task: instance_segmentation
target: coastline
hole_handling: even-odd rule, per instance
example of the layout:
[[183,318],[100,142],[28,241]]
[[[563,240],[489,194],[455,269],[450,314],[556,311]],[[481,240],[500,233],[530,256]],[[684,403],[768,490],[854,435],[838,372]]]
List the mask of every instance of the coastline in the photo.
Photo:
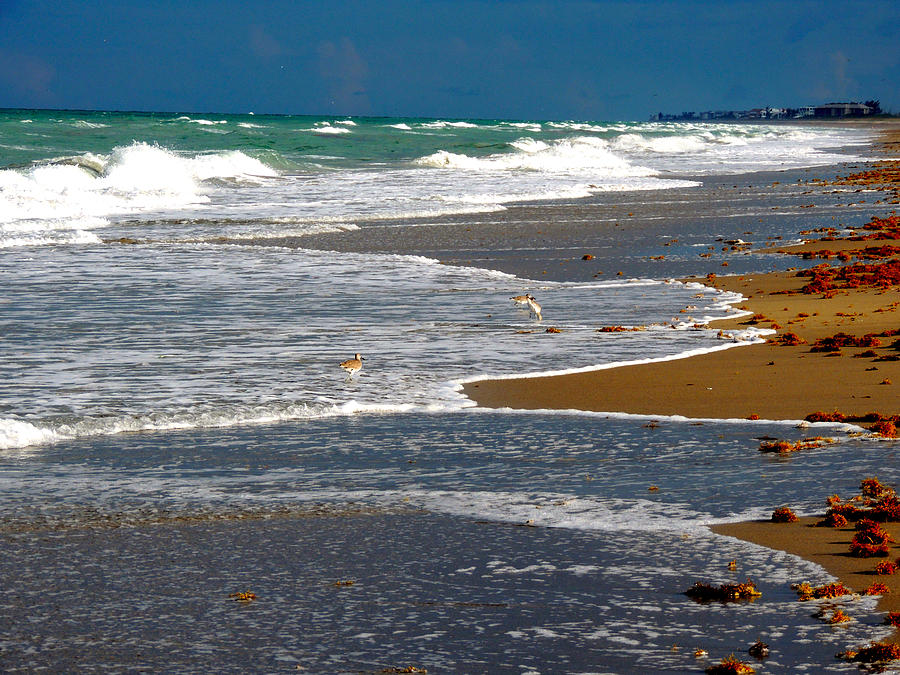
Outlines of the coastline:
[[[731,342],[730,333],[753,324],[761,328],[782,327],[778,333],[795,332],[805,343],[793,346],[771,341],[673,360],[546,377],[472,381],[463,386],[463,393],[483,408],[564,409],[711,419],[738,419],[799,420],[816,411],[839,412],[860,417],[873,411],[896,415],[897,395],[893,384],[881,384],[887,379],[900,385],[900,361],[874,361],[896,353],[887,337],[880,348],[849,348],[836,357],[833,352],[809,352],[813,342],[842,331],[855,335],[886,332],[900,325],[897,305],[891,306],[890,297],[875,289],[854,289],[832,298],[781,294],[782,290],[797,290],[808,281],[789,272],[712,278],[706,283],[720,289],[738,292],[748,299],[741,305],[763,318],[746,317],[715,322],[712,327],[721,329],[723,339]],[[877,356],[853,358],[873,350]]]
[[[895,285],[845,288],[823,293],[800,293],[811,278],[798,276],[793,262],[804,257],[824,260],[840,255],[843,262],[868,263],[863,248],[897,245],[896,239],[847,240],[824,227],[825,237],[817,233],[801,245],[779,248],[781,271],[687,279],[744,295],[741,307],[754,315],[714,323],[726,339],[728,332],[751,325],[775,329],[778,335],[767,342],[673,360],[546,377],[472,381],[463,385],[462,392],[482,408],[568,409],[696,418],[798,420],[818,411],[860,417],[875,412],[891,417],[900,414],[895,386],[900,386],[900,361],[895,360],[900,344],[890,333],[900,327],[900,296]],[[890,576],[875,576],[873,559],[853,558],[847,551],[855,529],[814,527],[815,518],[804,518],[793,524],[777,524],[766,520],[713,526],[711,531],[789,553],[816,563],[857,593],[878,580],[891,590],[879,598],[878,611],[900,611],[900,585]],[[882,216],[891,212],[898,199],[897,160],[836,181],[858,192],[875,190],[884,195],[876,212]],[[876,347],[845,347],[835,351],[810,351],[814,342],[841,333],[859,337],[869,334],[888,333]],[[878,128],[882,141],[879,152],[896,154],[900,140],[897,123]],[[778,339],[789,332],[798,336],[802,344],[788,345]],[[897,249],[872,264],[900,261]],[[888,524],[895,541],[900,539],[900,527]]]
[[[821,519],[814,517],[803,517],[792,523],[774,523],[770,521],[753,521],[709,526],[714,533],[739,539],[772,549],[784,551],[820,565],[855,593],[861,593],[872,584],[876,582],[884,583],[892,591],[878,597],[877,610],[883,612],[900,612],[900,585],[890,575],[876,575],[873,570],[876,564],[886,558],[861,558],[851,556],[848,551],[849,544],[854,534],[854,525],[842,528],[816,527],[815,523]],[[882,526],[895,540],[900,540],[900,523],[886,523]],[[900,634],[894,633],[892,641],[900,641]],[[852,606],[847,610],[852,614]]]

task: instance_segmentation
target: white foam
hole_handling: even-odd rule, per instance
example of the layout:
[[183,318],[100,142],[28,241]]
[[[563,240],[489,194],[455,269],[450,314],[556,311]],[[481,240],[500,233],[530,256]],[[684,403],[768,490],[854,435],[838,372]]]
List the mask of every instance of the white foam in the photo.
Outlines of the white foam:
[[109,126],[101,123],[94,123],[83,120],[77,120],[73,125],[74,127],[82,129],[94,129],[105,128]]
[[0,419],[0,449],[19,449],[57,440],[57,436],[51,430],[37,427],[27,422],[13,419]]
[[110,216],[160,209],[202,205],[209,202],[203,182],[213,179],[227,179],[256,182],[277,176],[276,172],[260,161],[237,151],[206,153],[184,156],[160,147],[143,143],[134,143],[128,146],[117,147],[107,156],[87,154],[21,170],[0,170],[0,241],[21,239],[23,231],[33,233],[39,230],[83,230],[104,226]]
[[361,412],[406,412],[402,407],[386,405],[382,406],[356,405],[352,402],[339,405],[323,403],[284,403],[274,402],[266,404],[238,404],[191,408],[170,412],[158,412],[139,415],[117,415],[97,417],[87,416],[68,422],[46,423],[42,426],[16,420],[0,420],[0,449],[14,449],[86,437],[113,435],[126,432],[145,432],[228,427],[275,423],[285,421],[320,418],[355,414]]
[[345,134],[352,133],[350,129],[343,127],[335,127],[325,123],[323,125],[308,129],[301,129],[298,131],[317,133],[315,134],[332,135]]
[[437,120],[435,121],[422,123],[419,125],[421,128],[432,129],[461,128],[471,129],[478,128],[478,125],[473,123],[461,121],[449,121]]
[[607,141],[593,137],[575,137],[550,142],[538,141],[528,138],[518,140],[510,145],[516,152],[499,153],[483,157],[474,157],[442,150],[417,160],[420,165],[442,168],[472,171],[518,171],[525,170],[555,173],[578,172],[589,172],[598,178],[609,177],[633,177],[654,176],[656,172],[648,168],[631,164],[611,151]]
[[183,116],[176,119],[183,121],[187,121],[198,125],[205,126],[211,126],[227,124],[229,122],[226,120],[216,120],[198,119],[194,119],[187,117]]

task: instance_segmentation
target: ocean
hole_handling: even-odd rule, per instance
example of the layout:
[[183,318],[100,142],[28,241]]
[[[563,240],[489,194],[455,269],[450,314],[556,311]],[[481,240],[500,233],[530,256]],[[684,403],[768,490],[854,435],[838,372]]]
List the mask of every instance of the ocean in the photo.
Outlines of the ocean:
[[[852,491],[867,474],[895,483],[894,445],[851,436],[848,427],[827,427],[842,443],[784,460],[759,454],[759,437],[822,434],[789,422],[640,418],[628,415],[480,410],[460,394],[460,383],[486,377],[561,372],[734,348],[765,336],[750,328],[736,340],[722,340],[709,320],[738,314],[740,297],[670,280],[676,271],[700,271],[697,254],[752,219],[769,240],[792,238],[815,218],[800,207],[809,189],[792,181],[743,201],[709,202],[695,218],[678,200],[741,176],[799,175],[872,158],[871,136],[858,130],[802,125],[575,122],[38,111],[0,111],[0,528],[6,548],[0,662],[5,670],[66,669],[364,672],[414,665],[435,672],[689,672],[703,669],[692,650],[702,646],[714,661],[764,639],[774,652],[759,672],[850,671],[833,653],[884,632],[871,599],[854,604],[855,625],[835,629],[811,619],[788,585],[829,580],[822,568],[796,558],[709,533],[708,524],[764,517],[787,500],[798,513],[818,512],[827,493]],[[658,236],[668,236],[666,217],[694,222],[663,267],[634,262],[649,242],[622,207],[616,243],[597,258],[629,271],[584,277],[534,273],[558,241],[534,235],[526,247],[482,243],[479,252],[462,235],[501,235],[518,213],[589,214],[625,205],[653,206]],[[697,605],[682,594],[697,580],[718,583],[753,577],[765,595],[751,605]],[[451,223],[459,238],[431,246],[448,255],[433,258],[412,245]],[[540,322],[509,299],[528,292],[544,307]],[[731,269],[759,270],[774,264],[765,255],[749,254]],[[359,352],[363,371],[349,379],[338,364]],[[227,596],[250,588],[259,599],[244,606]],[[381,243],[376,247],[330,247],[336,239]],[[770,218],[771,192],[791,207]],[[819,195],[821,218],[836,197]],[[503,265],[478,262],[502,253]],[[601,333],[609,325],[640,329]]]

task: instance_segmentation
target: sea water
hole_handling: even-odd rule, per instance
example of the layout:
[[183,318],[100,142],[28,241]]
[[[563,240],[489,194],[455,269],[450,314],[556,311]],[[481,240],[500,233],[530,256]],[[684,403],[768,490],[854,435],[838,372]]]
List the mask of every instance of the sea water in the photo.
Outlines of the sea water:
[[[588,283],[548,282],[398,254],[339,253],[303,247],[303,236],[458,213],[493,213],[530,200],[574,199],[611,192],[691,188],[699,175],[829,164],[865,154],[866,135],[844,130],[747,125],[627,124],[8,111],[0,116],[0,282],[0,445],[3,449],[0,514],[10,551],[2,573],[30,603],[7,602],[7,614],[36,623],[41,639],[15,628],[0,647],[15,667],[56,666],[98,644],[95,634],[120,633],[124,644],[164,644],[168,663],[245,672],[255,664],[297,664],[317,672],[384,667],[390,659],[455,672],[680,672],[698,667],[684,646],[705,646],[717,659],[761,637],[775,647],[766,672],[844,668],[832,653],[879,633],[871,602],[852,607],[858,623],[839,632],[811,619],[787,588],[792,581],[826,581],[823,570],[795,558],[711,535],[707,524],[764,516],[786,501],[802,513],[820,510],[823,495],[850,491],[874,469],[888,483],[893,445],[846,437],[842,428],[795,430],[790,424],[667,420],[596,414],[479,411],[458,393],[461,382],[482,377],[565,371],[729,348],[760,339],[753,330],[723,340],[708,321],[737,314],[738,296],[650,277]],[[138,582],[143,536],[152,541],[172,584],[217,549],[206,569],[218,585],[188,590],[216,607],[201,619],[167,620],[168,605],[153,592],[142,595],[145,613],[128,612],[127,596],[97,603],[74,634],[54,617],[94,586]],[[247,629],[258,638],[235,655],[220,625],[228,584],[238,579],[281,601],[259,604]],[[763,600],[739,607],[697,606],[680,593],[696,581],[729,582],[731,558],[765,590]],[[360,586],[325,612],[285,578],[314,574],[313,567],[356,578]],[[834,433],[843,442],[787,461],[759,454],[760,437]],[[106,644],[96,659],[112,667],[165,661]],[[50,596],[40,594],[69,556],[84,563],[68,589]],[[541,298],[545,318],[539,322],[509,300],[527,291]],[[234,558],[218,548],[246,518],[244,555]],[[362,372],[349,379],[337,366],[358,351],[365,358]],[[147,635],[186,632],[189,640],[153,642]],[[193,545],[167,544],[166,534],[197,537]],[[300,246],[271,246],[272,237],[298,237]],[[376,620],[365,607],[388,607],[390,621]],[[264,629],[273,622],[291,627],[276,639]],[[116,564],[104,551],[118,550],[131,565]],[[620,333],[599,332],[608,325],[639,329]],[[362,519],[328,520],[350,510]],[[327,538],[309,519],[327,522]],[[272,555],[288,545],[290,561]]]

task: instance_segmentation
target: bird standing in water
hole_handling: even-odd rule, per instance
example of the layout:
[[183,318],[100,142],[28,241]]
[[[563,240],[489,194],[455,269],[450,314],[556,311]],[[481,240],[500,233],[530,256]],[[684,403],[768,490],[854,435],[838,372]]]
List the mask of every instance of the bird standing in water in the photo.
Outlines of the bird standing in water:
[[339,366],[348,373],[347,381],[351,380],[353,375],[361,370],[363,359],[359,353],[356,353],[354,358],[343,361]]

